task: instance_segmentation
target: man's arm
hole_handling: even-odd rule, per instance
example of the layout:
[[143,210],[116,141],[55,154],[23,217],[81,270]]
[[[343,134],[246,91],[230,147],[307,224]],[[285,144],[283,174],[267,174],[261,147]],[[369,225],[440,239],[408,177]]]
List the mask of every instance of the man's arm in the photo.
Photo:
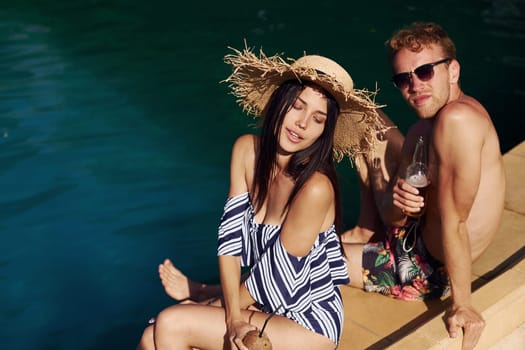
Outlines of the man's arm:
[[390,180],[387,189],[384,194],[381,202],[380,211],[382,221],[389,226],[401,226],[406,223],[407,217],[403,211],[415,211],[420,210],[424,199],[418,193],[417,189],[405,183],[404,179],[407,167],[410,163],[417,136],[426,134],[428,126],[426,121],[419,121],[410,129],[402,146],[401,154],[398,158],[399,162],[397,169],[397,173]]
[[437,192],[438,200],[437,204],[442,227],[441,235],[444,263],[450,279],[452,296],[452,306],[448,312],[446,321],[450,337],[456,337],[458,328],[464,328],[463,349],[472,349],[478,341],[485,323],[480,315],[471,305],[471,253],[468,229],[466,223],[476,195],[480,181],[481,171],[481,154],[486,126],[481,118],[469,107],[459,103],[455,103],[446,107],[436,118],[433,139],[433,146],[436,153],[438,165]]

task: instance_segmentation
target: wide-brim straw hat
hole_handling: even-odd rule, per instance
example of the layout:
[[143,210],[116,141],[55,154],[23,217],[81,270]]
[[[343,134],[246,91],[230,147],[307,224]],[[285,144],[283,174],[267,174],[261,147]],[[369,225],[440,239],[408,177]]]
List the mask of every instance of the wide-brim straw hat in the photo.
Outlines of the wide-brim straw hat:
[[296,60],[288,58],[288,63],[279,55],[268,57],[260,50],[259,56],[255,55],[248,47],[241,51],[231,48],[235,53],[225,55],[224,61],[232,66],[233,72],[224,82],[228,84],[237,100],[245,112],[257,116],[262,116],[273,92],[285,81],[296,79],[300,81],[310,81],[320,86],[333,96],[339,104],[340,111],[337,122],[334,138],[334,159],[340,161],[346,154],[352,162],[360,154],[368,155],[373,151],[377,140],[376,135],[386,129],[382,119],[377,112],[377,108],[383,107],[376,104],[373,99],[376,93],[366,90],[354,89],[353,80],[346,70],[329,58],[317,55],[306,55]]

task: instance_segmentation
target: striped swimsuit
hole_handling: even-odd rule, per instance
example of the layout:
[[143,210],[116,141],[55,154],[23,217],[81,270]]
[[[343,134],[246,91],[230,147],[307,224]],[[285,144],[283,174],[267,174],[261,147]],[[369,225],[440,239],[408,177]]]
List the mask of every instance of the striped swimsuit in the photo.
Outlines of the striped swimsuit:
[[334,224],[326,231],[319,234],[308,256],[298,258],[287,253],[279,238],[281,227],[274,225],[259,224],[254,221],[254,210],[247,192],[227,199],[218,232],[218,255],[240,256],[242,265],[251,267],[250,275],[245,283],[248,290],[264,312],[273,313],[287,317],[308,329],[327,337],[337,344],[341,335],[343,320],[343,308],[339,286],[349,283],[346,263],[343,257]]

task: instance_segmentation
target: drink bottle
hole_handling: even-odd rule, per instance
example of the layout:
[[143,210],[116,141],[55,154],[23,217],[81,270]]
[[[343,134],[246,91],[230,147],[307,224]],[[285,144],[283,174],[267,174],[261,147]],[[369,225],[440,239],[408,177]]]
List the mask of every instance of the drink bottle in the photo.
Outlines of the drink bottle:
[[[412,158],[412,163],[408,167],[406,171],[405,181],[412,186],[417,188],[420,196],[426,197],[426,191],[430,183],[429,173],[425,143],[423,136],[419,136]],[[417,218],[423,214],[424,208],[421,208],[421,210],[415,213],[409,212],[405,212],[406,215]]]

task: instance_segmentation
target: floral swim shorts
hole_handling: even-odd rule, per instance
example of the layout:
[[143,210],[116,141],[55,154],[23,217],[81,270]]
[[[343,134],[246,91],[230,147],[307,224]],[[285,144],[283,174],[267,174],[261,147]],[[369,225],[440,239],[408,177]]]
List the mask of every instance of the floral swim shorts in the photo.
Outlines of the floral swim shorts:
[[363,252],[363,277],[364,289],[369,292],[377,292],[401,300],[421,300],[433,297],[441,297],[448,293],[450,286],[448,277],[443,264],[430,255],[423,242],[419,222],[410,220],[404,227],[393,227],[388,230],[385,241],[365,244]]

